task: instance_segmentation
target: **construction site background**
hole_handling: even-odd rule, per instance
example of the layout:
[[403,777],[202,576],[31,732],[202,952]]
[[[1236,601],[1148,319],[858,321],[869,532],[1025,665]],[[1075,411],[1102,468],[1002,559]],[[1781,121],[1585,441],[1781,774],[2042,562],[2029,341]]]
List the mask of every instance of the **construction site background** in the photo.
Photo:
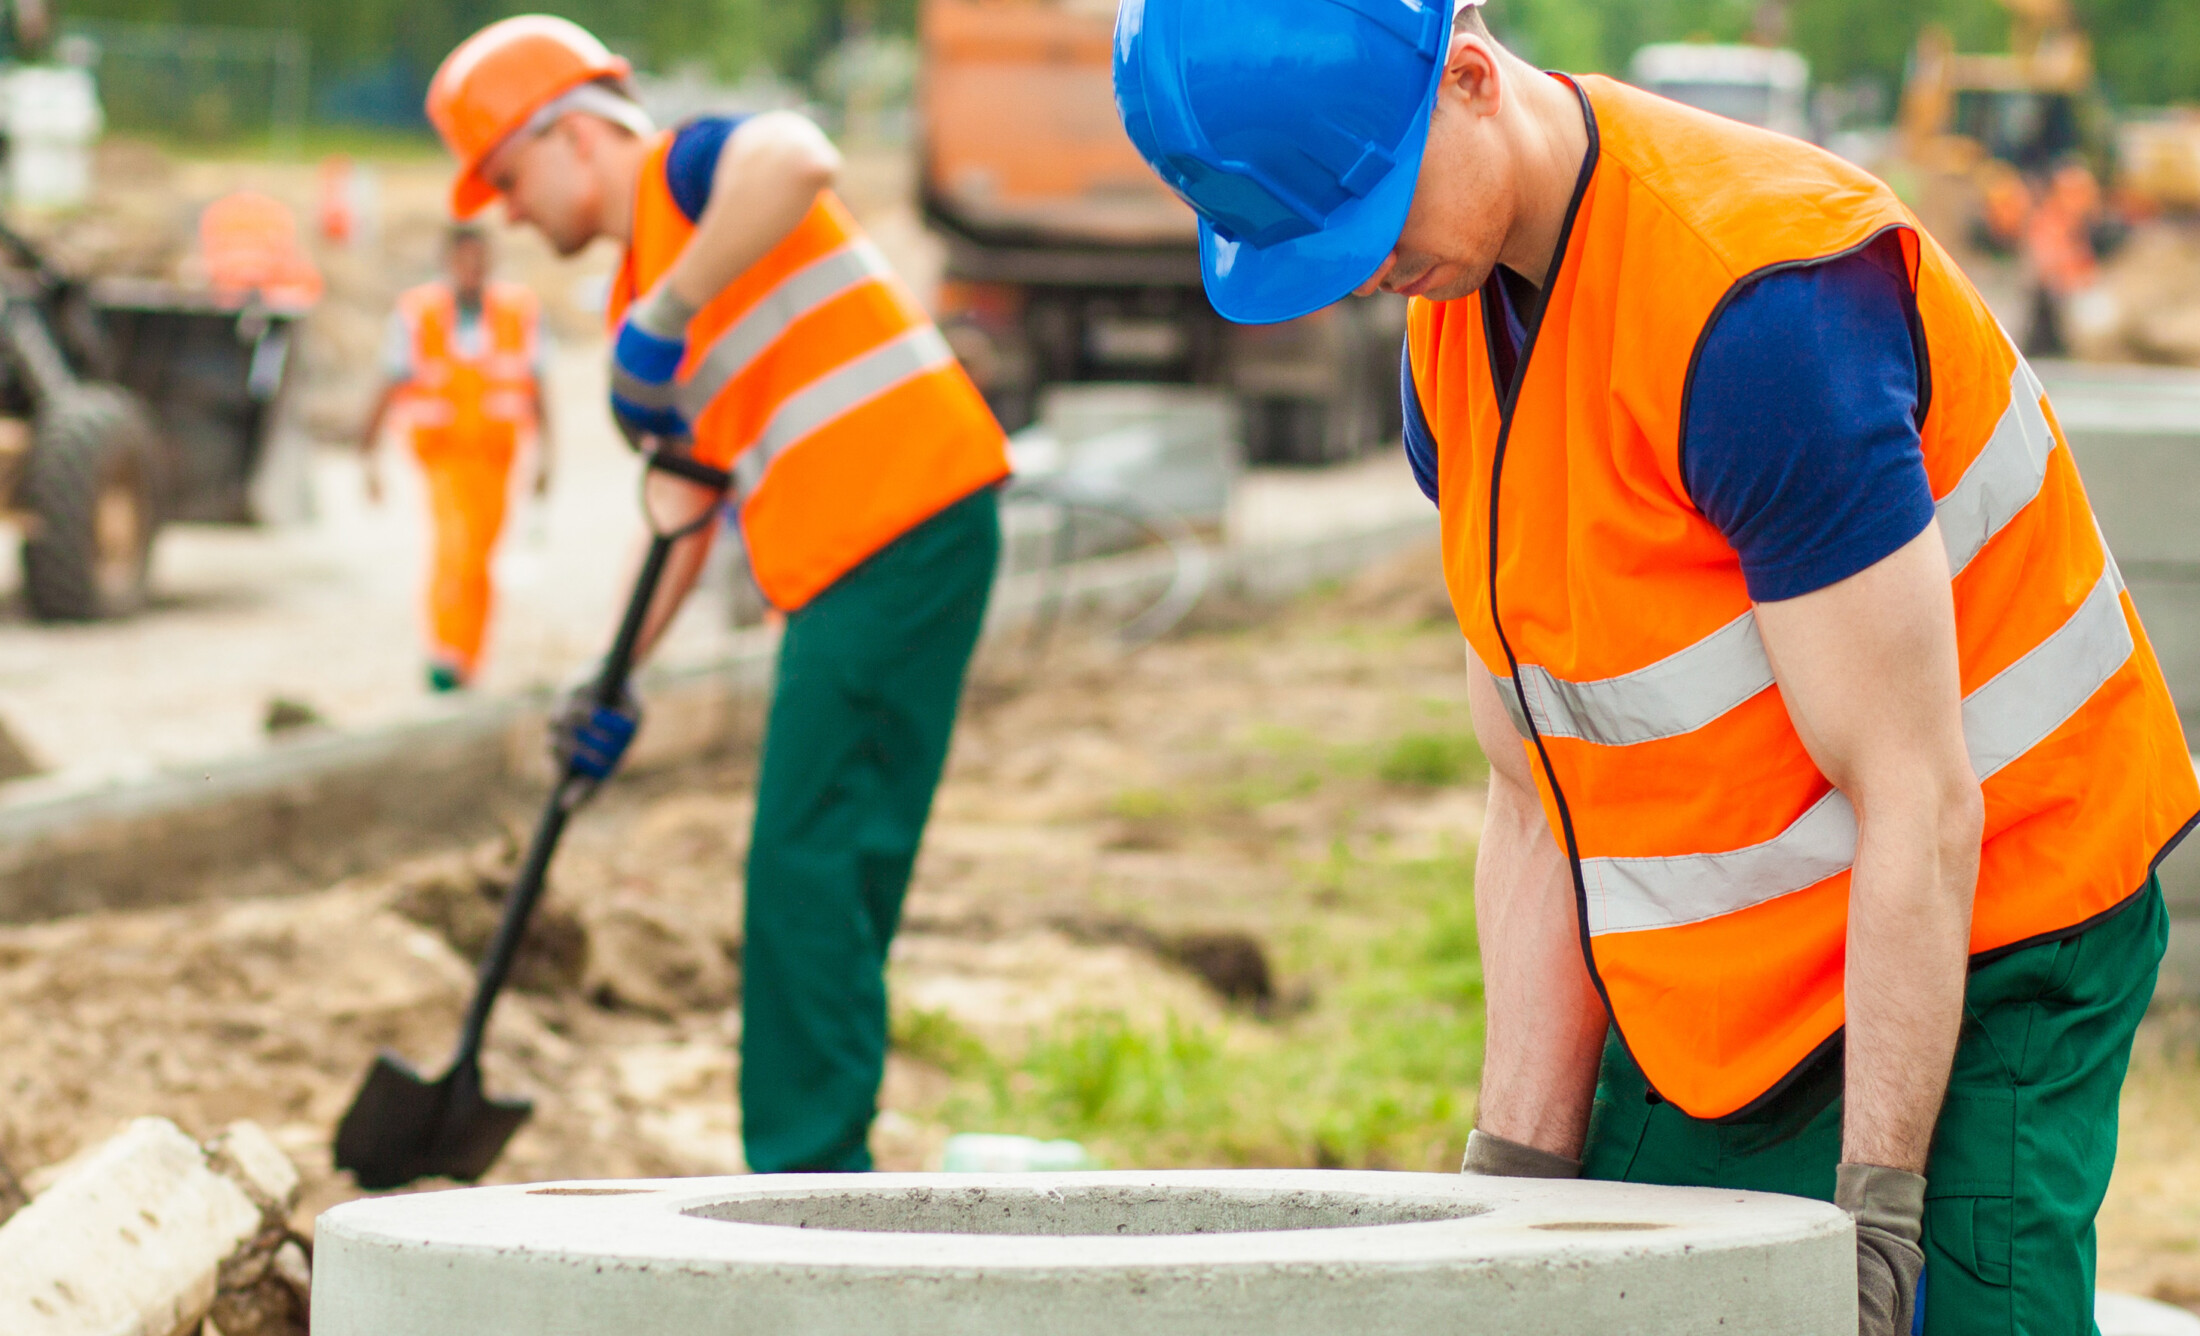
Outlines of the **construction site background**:
[[[68,273],[207,289],[196,225],[209,203],[250,189],[294,214],[322,287],[301,328],[286,419],[302,448],[282,524],[178,530],[156,554],[150,606],[132,620],[44,626],[0,573],[1,824],[53,842],[54,813],[90,812],[111,844],[169,851],[133,806],[202,776],[211,791],[267,760],[268,817],[257,862],[129,867],[129,886],[28,887],[29,839],[0,856],[0,1204],[135,1116],[163,1115],[203,1140],[241,1117],[263,1124],[304,1175],[292,1227],[357,1190],[329,1164],[327,1136],[361,1066],[382,1045],[431,1061],[461,1005],[539,775],[500,756],[469,810],[399,838],[310,812],[279,764],[321,748],[494,723],[498,749],[536,751],[511,719],[586,664],[606,634],[638,535],[631,459],[605,414],[601,305],[616,255],[603,246],[570,261],[492,219],[500,275],[533,288],[561,345],[550,402],[562,473],[548,504],[517,518],[499,563],[504,593],[480,696],[453,706],[420,689],[415,599],[424,543],[416,485],[402,470],[380,511],[364,506],[355,450],[392,301],[438,269],[448,168],[416,117],[425,72],[471,27],[517,5],[198,3],[178,26],[171,5],[98,0],[65,5],[53,57],[95,72],[107,121],[81,206],[10,215]],[[1392,558],[1297,581],[1295,599],[1210,596],[1158,644],[1126,653],[1117,612],[1020,626],[986,646],[894,960],[895,1041],[876,1144],[883,1167],[933,1168],[956,1130],[1077,1138],[1109,1164],[1450,1167],[1473,1117],[1481,989],[1468,888],[1483,776],[1458,687],[1458,650],[1433,549],[1400,540],[1434,526],[1389,432],[1360,411],[1395,390],[1395,367],[1335,357],[1396,350],[1380,309],[1255,357],[1193,357],[1215,326],[1172,270],[1168,300],[1124,305],[1108,273],[1076,295],[1085,331],[1193,391],[1314,403],[1358,459],[1323,469],[1255,468],[1188,532],[1244,569],[1348,539]],[[1491,0],[1492,25],[1545,66],[1624,71],[1644,44],[1698,38],[1806,57],[1805,129],[1893,182],[1972,272],[2013,334],[2029,338],[2046,291],[2068,355],[2093,362],[2200,368],[2200,11],[2183,0],[2097,0],[2072,10],[2030,0]],[[706,744],[618,785],[578,828],[488,1055],[492,1083],[540,1100],[498,1179],[730,1172],[741,1165],[733,1095],[744,849],[761,697],[745,687],[701,714],[663,710],[655,733],[707,720]],[[849,152],[843,195],[977,369],[1017,351],[982,326],[988,281],[958,270],[1017,249],[1055,266],[1062,230],[958,237],[928,145],[923,13],[1008,11],[1105,30],[1108,0],[599,1],[562,7],[643,62],[642,93],[664,120],[717,108],[806,107]],[[2200,1012],[2167,995],[2146,1027],[2125,1100],[2122,1159],[2101,1223],[2103,1283],[2200,1309]],[[2200,666],[2200,553],[2184,535],[2184,473],[2141,469],[2099,488],[2104,509],[2164,491],[2163,545],[2126,564],[2167,663]],[[666,676],[690,682],[763,661],[771,634],[736,613],[737,572],[722,568],[665,647]],[[2111,368],[2069,404],[2154,396],[2181,470],[2200,457],[2200,382]],[[1095,121],[1090,50],[1079,79],[1026,78],[1044,101],[1008,131]],[[2024,146],[2067,111],[2070,129],[2043,158]],[[1047,428],[1039,381],[1004,383]],[[1209,397],[1179,419],[1229,423]],[[1092,358],[1064,379],[1116,377]]]

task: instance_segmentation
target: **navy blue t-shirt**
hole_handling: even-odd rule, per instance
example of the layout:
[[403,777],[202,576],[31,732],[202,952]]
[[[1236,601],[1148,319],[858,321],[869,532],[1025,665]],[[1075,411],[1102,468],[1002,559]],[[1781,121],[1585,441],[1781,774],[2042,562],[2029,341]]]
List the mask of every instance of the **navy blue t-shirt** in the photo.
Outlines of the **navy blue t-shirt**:
[[[1860,573],[1917,537],[1935,515],[1920,443],[1923,394],[1900,243],[1891,237],[1860,253],[1761,277],[1733,296],[1703,342],[1687,405],[1681,452],[1682,477],[1693,502],[1736,548],[1752,600],[1766,602],[1798,597]],[[1406,360],[1402,371],[1407,450],[1416,480],[1432,501],[1436,496],[1436,445]],[[1521,317],[1505,282],[1491,283],[1503,306],[1501,328],[1523,347],[1540,312]]]
[[665,168],[670,191],[676,204],[691,224],[699,219],[710,198],[720,155],[727,137],[746,118],[738,115],[700,117],[684,123],[675,131],[673,141],[667,152]]

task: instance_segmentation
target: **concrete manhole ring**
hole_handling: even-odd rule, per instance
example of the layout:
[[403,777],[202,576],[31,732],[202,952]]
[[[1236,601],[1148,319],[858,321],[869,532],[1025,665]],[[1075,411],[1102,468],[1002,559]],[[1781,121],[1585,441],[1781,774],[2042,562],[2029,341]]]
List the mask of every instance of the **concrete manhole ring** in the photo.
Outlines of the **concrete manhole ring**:
[[1846,1336],[1855,1330],[1853,1233],[1846,1215],[1823,1203],[1750,1192],[1392,1173],[1223,1171],[994,1175],[789,1176],[507,1186],[359,1201],[329,1211],[318,1224],[313,1322],[317,1336],[582,1336],[689,1336],[1046,1333],[1050,1336],[1366,1335],[1372,1329],[1468,1333],[1763,1333],[1781,1336]]

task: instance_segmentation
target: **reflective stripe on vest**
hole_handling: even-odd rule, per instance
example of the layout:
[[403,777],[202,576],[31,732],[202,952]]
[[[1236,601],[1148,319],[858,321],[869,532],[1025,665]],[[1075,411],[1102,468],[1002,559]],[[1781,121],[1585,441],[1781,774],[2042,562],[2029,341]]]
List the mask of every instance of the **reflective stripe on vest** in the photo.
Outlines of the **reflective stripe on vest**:
[[[1851,867],[1858,831],[1852,804],[1839,790],[1832,790],[1778,836],[1759,845],[1723,852],[1648,858],[1584,858],[1582,862],[1591,935],[1681,926],[1742,910],[1810,887]],[[2062,627],[2024,657],[1966,697],[1963,706],[1965,740],[1973,769],[1982,783],[2065,723],[2129,659],[2135,644],[2124,615],[2121,578],[2112,560],[2091,594]]]
[[[701,308],[688,327],[689,351],[673,384],[648,388],[617,378],[614,385],[640,404],[677,407],[694,427],[696,457],[732,470],[741,490],[740,520],[757,586],[776,607],[793,612],[879,549],[934,514],[1008,474],[1005,437],[934,325],[837,198],[827,191],[782,241]],[[615,283],[608,315],[615,326],[633,299],[660,281],[695,231],[665,182],[669,134],[655,144],[638,183],[633,241]]]
[[449,285],[437,282],[410,289],[400,297],[399,310],[412,336],[412,379],[407,388],[407,416],[415,429],[442,430],[467,422],[517,430],[533,424],[537,389],[535,367],[537,309],[529,292],[510,284],[492,283],[485,289],[478,319],[483,348],[476,356],[463,356],[457,350],[457,306]]
[[[1542,736],[1578,738],[1604,746],[1628,746],[1676,736],[1699,729],[1774,684],[1773,673],[1752,613],[1745,613],[1697,643],[1633,673],[1594,681],[1569,682],[1533,664],[1520,664],[1520,693],[1504,676],[1495,677],[1516,729],[1526,737],[1529,717]],[[2040,405],[2045,389],[2020,356],[2012,379],[2011,400],[1989,441],[1957,484],[1935,506],[1952,576],[1961,573],[1990,539],[2038,494],[2057,443]],[[1523,715],[1519,697],[1525,695],[1529,714]]]
[[928,325],[911,331],[846,364],[783,401],[754,446],[736,459],[735,475],[744,490],[753,490],[782,451],[890,390],[926,372],[955,364],[954,355],[937,329]]

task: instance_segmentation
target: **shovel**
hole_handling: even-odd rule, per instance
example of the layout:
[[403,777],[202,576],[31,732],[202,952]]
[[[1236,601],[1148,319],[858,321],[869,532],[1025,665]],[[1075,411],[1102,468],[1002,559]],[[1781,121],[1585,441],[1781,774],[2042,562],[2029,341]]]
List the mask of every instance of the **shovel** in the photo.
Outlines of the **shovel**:
[[[569,818],[592,795],[600,780],[576,771],[569,760],[542,813],[523,864],[508,892],[499,927],[479,968],[477,985],[446,1073],[430,1082],[389,1050],[379,1054],[335,1133],[334,1165],[351,1172],[362,1189],[385,1190],[434,1176],[470,1183],[481,1178],[532,1112],[532,1101],[492,1099],[484,1090],[480,1059],[488,1018],[515,960],[532,913],[544,887],[548,867]],[[716,512],[715,503],[688,525],[665,530],[652,522],[652,539],[596,688],[596,703],[614,709],[623,698],[638,638],[675,543],[709,523]],[[660,451],[649,456],[649,466],[714,488],[722,496],[730,480],[723,472]]]

